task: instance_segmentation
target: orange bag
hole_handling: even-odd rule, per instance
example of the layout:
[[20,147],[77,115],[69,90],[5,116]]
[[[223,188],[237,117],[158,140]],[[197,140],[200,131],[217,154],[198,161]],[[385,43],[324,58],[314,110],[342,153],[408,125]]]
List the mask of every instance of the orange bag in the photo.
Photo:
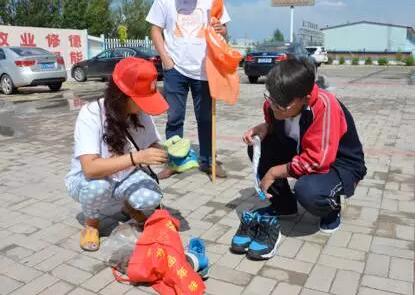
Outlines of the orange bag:
[[[235,104],[238,98],[240,87],[239,77],[237,72],[242,56],[240,52],[230,47],[222,36],[216,32],[212,26],[208,26],[206,30],[207,53],[206,66],[210,93],[213,98],[223,100],[229,104]],[[218,23],[223,13],[223,0],[214,0],[211,9],[211,24]]]
[[180,225],[179,221],[171,216],[167,210],[156,210],[146,222],[143,232],[137,243],[129,262],[127,272],[128,279],[124,279],[119,276],[115,275],[118,281],[125,281],[137,283],[150,283],[155,291],[163,295],[202,295],[205,289],[205,285],[200,276],[193,269],[186,259],[181,240],[178,231]]

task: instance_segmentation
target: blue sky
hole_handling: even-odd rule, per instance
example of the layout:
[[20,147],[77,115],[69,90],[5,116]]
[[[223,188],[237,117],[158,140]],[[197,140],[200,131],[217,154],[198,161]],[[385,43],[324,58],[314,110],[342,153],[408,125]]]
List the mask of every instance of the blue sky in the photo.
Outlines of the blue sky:
[[[315,0],[315,6],[311,7],[295,7],[295,31],[296,33],[303,20],[309,21],[317,24],[321,27],[329,26],[364,20],[402,25],[410,26],[414,27],[415,15],[415,5],[413,0]],[[233,21],[229,25],[229,32],[232,39],[243,38],[258,40],[262,40],[271,36],[273,31],[278,27],[288,40],[290,25],[290,11],[288,7],[270,7],[271,0],[225,0],[226,6]]]

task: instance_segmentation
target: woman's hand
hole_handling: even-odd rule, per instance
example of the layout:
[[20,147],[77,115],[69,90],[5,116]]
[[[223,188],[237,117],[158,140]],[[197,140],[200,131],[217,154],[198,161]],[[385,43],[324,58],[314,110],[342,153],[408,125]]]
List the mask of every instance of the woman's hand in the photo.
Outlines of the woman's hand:
[[134,162],[137,164],[152,165],[160,165],[166,163],[168,160],[168,156],[166,151],[158,148],[154,148],[152,147],[150,148],[138,151],[133,153]]
[[243,141],[248,145],[252,145],[253,143],[253,137],[257,135],[262,141],[267,135],[268,131],[268,127],[267,123],[262,123],[246,131],[243,136]]

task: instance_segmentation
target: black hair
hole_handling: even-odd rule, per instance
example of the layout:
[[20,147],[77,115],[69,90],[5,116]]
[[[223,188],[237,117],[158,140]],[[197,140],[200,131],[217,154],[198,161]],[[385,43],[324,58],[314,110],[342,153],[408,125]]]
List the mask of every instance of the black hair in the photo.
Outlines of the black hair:
[[278,105],[284,107],[288,106],[295,98],[302,98],[310,94],[314,86],[315,80],[315,65],[307,58],[302,57],[298,58],[290,57],[288,59],[280,62],[272,68],[267,77],[266,84],[266,89],[269,91],[272,101]]
[[136,128],[143,127],[140,123],[138,116],[135,114],[128,114],[127,109],[127,103],[130,98],[121,91],[111,77],[110,79],[104,97],[104,101],[105,115],[106,119],[104,129],[103,140],[108,146],[110,151],[115,154],[120,155],[124,154],[124,149],[127,142],[126,133],[130,125]]

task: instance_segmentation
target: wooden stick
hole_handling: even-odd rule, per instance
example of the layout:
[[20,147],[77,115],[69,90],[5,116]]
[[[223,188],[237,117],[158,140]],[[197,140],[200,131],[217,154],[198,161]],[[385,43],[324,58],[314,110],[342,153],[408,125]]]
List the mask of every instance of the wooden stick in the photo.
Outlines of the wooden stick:
[[214,99],[212,99],[212,165],[211,171],[212,173],[212,183],[215,184],[216,182],[216,100]]

